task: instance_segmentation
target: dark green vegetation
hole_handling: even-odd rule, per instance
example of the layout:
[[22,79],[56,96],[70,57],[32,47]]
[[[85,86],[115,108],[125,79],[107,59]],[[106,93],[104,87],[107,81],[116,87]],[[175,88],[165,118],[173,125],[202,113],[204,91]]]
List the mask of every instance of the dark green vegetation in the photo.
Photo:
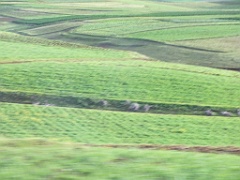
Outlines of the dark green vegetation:
[[[240,166],[239,162],[240,132],[239,126],[240,92],[240,20],[240,2],[232,0],[225,1],[189,0],[115,0],[111,1],[89,0],[5,0],[0,2],[0,134],[3,138],[0,142],[0,179],[148,179],[239,179]],[[220,155],[180,152],[159,151],[160,149],[171,150],[232,153],[232,155]],[[129,101],[137,103],[141,106],[132,112]],[[206,116],[205,111],[212,108],[214,116]],[[228,110],[229,116],[225,117],[220,113]],[[37,140],[24,140],[24,138],[45,138]],[[142,148],[155,147],[156,151]],[[153,106],[145,113],[147,106]]]

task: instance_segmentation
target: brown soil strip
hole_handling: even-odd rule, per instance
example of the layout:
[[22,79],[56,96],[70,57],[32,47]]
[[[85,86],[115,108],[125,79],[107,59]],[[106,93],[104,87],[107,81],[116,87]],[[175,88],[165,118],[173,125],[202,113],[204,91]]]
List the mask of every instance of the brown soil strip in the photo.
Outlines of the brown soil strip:
[[14,19],[10,18],[1,18],[0,16],[0,21],[12,21]]
[[10,22],[16,20],[16,18],[6,16],[2,16],[1,14],[0,18],[0,22],[6,21],[4,22]]
[[65,142],[51,141],[47,139],[30,138],[10,139],[0,138],[0,146],[2,147],[6,146],[7,147],[26,147],[34,145],[35,147],[42,146],[49,146],[56,145],[65,146],[69,146],[75,148],[88,148],[94,147],[99,148],[128,149],[150,150],[169,150],[187,152],[211,153],[220,154],[225,154],[240,155],[240,147],[232,146],[198,146],[176,145],[167,145],[145,144],[84,144],[76,142]]
[[135,148],[139,149],[156,150],[172,150],[179,151],[192,152],[209,153],[213,153],[220,154],[224,153],[225,154],[229,154],[240,155],[240,147],[228,146],[219,147],[207,146],[194,146],[176,145],[150,145],[146,144],[134,145],[120,145],[112,144],[102,145],[88,144],[83,145],[85,146],[92,147],[96,147],[115,148]]
[[0,64],[19,64],[24,63],[35,62],[33,61],[11,61],[9,62],[0,62]]

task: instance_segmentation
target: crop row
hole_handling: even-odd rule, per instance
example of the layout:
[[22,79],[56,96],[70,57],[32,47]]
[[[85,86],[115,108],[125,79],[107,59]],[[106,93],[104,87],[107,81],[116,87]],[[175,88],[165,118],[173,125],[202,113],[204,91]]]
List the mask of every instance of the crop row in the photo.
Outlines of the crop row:
[[[11,65],[7,64],[1,65],[0,70],[1,80],[0,78],[1,89],[10,91],[28,92],[45,94],[68,95],[77,97],[82,95],[86,95],[90,97],[94,97],[110,99],[115,99],[154,102],[180,103],[206,105],[222,105],[235,107],[239,106],[239,93],[240,85],[238,77],[230,77],[218,75],[211,75],[203,73],[182,71],[182,70],[167,69],[160,67],[165,64],[158,62],[151,62],[147,63],[143,61],[119,61],[115,62],[111,61],[83,61],[76,63],[71,62],[65,63],[56,63],[52,62],[46,63],[32,63]],[[238,73],[232,73],[234,74],[238,75]]]
[[190,116],[158,115],[148,114],[126,113],[89,110],[70,109],[66,108],[46,107],[27,105],[19,105],[0,103],[0,109],[1,117],[0,126],[1,130],[0,135],[8,137],[42,137],[55,138],[65,140],[71,140],[86,143],[136,143],[171,144],[205,145],[215,145],[224,146],[229,145],[240,146],[239,131],[239,118],[235,118]]

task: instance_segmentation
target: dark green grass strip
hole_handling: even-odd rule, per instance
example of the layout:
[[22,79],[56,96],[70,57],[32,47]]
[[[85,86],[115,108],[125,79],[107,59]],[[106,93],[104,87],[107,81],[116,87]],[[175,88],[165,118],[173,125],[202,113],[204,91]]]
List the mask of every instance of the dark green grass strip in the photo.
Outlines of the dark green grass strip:
[[[126,105],[126,100],[104,99],[108,102],[108,106],[104,106],[100,103],[102,99],[96,98],[81,97],[65,96],[48,95],[42,94],[36,94],[16,92],[0,92],[0,102],[18,103],[23,104],[30,104],[47,105],[52,105],[62,107],[80,108],[91,109],[96,109],[116,111],[129,111],[129,105]],[[141,107],[137,112],[141,113],[145,112],[143,106],[147,104],[152,106],[148,112],[149,113],[173,114],[204,115],[205,110],[210,109],[216,113],[215,115],[221,115],[221,111],[227,111],[232,113],[232,116],[237,116],[236,112],[236,108],[233,108],[221,106],[205,106],[186,104],[180,104],[162,103],[144,102],[138,101]]]
[[240,17],[234,17],[230,18],[231,17],[227,18],[217,18],[221,20],[232,21],[240,21]]

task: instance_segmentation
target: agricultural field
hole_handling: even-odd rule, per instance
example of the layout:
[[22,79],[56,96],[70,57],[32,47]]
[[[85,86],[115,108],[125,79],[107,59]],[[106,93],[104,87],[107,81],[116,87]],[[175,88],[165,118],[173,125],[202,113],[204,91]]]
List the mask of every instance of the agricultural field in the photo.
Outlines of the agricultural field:
[[236,0],[116,0],[109,1],[97,0],[5,0],[0,2],[0,179],[136,179],[182,179],[209,179],[218,180],[229,179],[238,180],[240,176],[240,73],[240,2]]
[[[176,178],[185,179],[191,179],[193,178],[198,180],[211,178],[212,179],[221,179],[227,177],[234,180],[238,180],[239,175],[239,156],[223,154],[205,154],[193,152],[185,152],[163,151],[147,149],[141,150],[135,147],[128,149],[121,148],[97,147],[86,146],[82,144],[68,143],[61,143],[54,141],[48,141],[44,139],[34,139],[20,140],[14,139],[10,140],[1,138],[0,143],[1,147],[4,146],[1,150],[0,159],[6,159],[0,162],[0,175],[2,179],[9,179],[9,177],[20,179],[35,179],[39,178],[44,179],[79,179],[83,180],[102,179],[124,179],[128,180],[133,179],[138,179],[142,180],[149,179],[172,179]],[[225,163],[218,163],[223,161]]]
[[169,145],[174,144],[183,145],[204,145],[223,146],[227,145],[232,146],[240,146],[240,139],[239,134],[240,128],[238,124],[239,117],[212,117],[184,115],[165,115],[153,114],[118,112],[91,110],[72,108],[66,108],[24,105],[20,105],[1,103],[1,132],[5,137],[18,138],[26,138],[43,137],[53,139],[66,140],[92,144],[107,143],[111,143],[116,144],[120,143],[137,144],[165,144]]

